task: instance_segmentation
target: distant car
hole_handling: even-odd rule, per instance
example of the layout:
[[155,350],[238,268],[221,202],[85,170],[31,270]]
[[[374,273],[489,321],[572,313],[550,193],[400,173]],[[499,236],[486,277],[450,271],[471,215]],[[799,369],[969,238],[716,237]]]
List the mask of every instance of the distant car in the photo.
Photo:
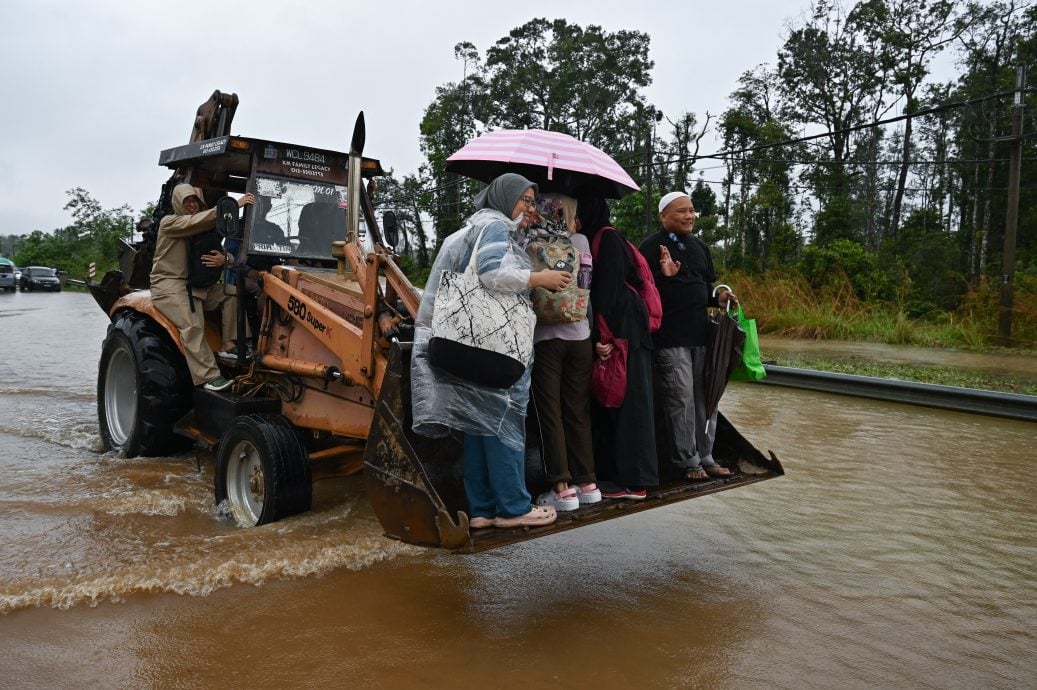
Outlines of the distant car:
[[15,266],[14,267],[14,272],[16,285],[20,282],[22,270],[21,267]]
[[15,266],[4,263],[0,263],[0,290],[7,291],[14,291],[16,287],[16,281]]
[[60,281],[56,274],[56,270],[52,268],[35,266],[31,266],[23,269],[20,281],[20,288],[25,291],[45,290],[59,292],[61,289]]

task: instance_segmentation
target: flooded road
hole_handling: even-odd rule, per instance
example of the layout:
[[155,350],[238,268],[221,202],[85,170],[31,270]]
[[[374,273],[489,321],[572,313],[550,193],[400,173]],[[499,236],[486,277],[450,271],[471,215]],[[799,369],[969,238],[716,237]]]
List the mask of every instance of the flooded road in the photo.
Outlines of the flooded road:
[[94,393],[97,361],[107,321],[87,294],[0,294],[0,685],[7,687],[211,687],[216,685],[399,687],[526,687],[535,682],[581,687],[1032,687],[1037,673],[1037,584],[1032,571],[1037,558],[1037,425],[751,384],[731,384],[721,408],[760,449],[776,451],[789,473],[783,478],[468,557],[400,545],[383,537],[357,478],[317,482],[313,512],[253,530],[240,530],[216,516],[212,503],[212,458],[187,456],[127,460],[100,453]]

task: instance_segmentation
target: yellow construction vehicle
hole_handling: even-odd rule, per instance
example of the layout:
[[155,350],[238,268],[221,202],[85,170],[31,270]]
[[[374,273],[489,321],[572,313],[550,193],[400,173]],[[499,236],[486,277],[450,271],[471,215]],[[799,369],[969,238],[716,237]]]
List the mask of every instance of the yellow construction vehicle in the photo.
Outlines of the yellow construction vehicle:
[[[127,456],[170,454],[190,442],[215,453],[215,494],[241,526],[263,525],[310,509],[313,480],[363,472],[368,496],[388,538],[471,553],[782,476],[780,461],[759,452],[721,415],[713,456],[734,474],[695,484],[663,472],[663,482],[643,501],[605,501],[562,514],[551,526],[470,531],[462,479],[461,443],[453,439],[428,439],[412,432],[410,417],[410,353],[420,294],[398,267],[391,248],[396,238],[384,238],[364,181],[383,174],[379,161],[363,156],[365,129],[363,114],[358,116],[348,153],[233,135],[229,131],[239,99],[217,91],[199,110],[188,144],[161,151],[159,164],[172,170],[152,222],[140,225],[144,240],[122,245],[121,269],[87,285],[111,321],[100,359],[97,396],[100,431],[106,447]],[[177,329],[152,303],[147,280],[151,261],[149,247],[174,185],[184,181],[204,190],[209,203],[229,193],[253,193],[257,200],[240,219],[236,203],[217,205],[221,231],[239,242],[236,287],[239,295],[256,294],[239,300],[239,324],[253,321],[254,353],[240,340],[237,355],[218,361],[225,376],[235,381],[229,390],[214,392],[192,386]],[[527,484],[533,495],[547,487],[537,434],[532,433],[527,451]],[[207,340],[215,352],[221,345],[218,318],[208,323]]]

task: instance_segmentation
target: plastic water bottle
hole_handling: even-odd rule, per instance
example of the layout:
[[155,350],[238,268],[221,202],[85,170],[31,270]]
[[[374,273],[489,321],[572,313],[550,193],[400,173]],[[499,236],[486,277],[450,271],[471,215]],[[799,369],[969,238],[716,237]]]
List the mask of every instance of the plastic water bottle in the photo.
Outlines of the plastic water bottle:
[[592,254],[580,252],[580,256],[579,269],[577,277],[577,287],[587,290],[590,286],[592,273]]

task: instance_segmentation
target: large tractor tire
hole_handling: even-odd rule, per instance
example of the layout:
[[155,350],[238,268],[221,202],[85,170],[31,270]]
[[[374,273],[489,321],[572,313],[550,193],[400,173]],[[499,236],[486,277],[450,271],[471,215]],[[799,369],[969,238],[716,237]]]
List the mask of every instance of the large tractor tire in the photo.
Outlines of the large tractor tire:
[[189,444],[188,440],[175,434],[173,430],[175,424],[193,405],[192,382],[184,358],[164,329],[146,315],[131,311],[123,311],[118,314],[110,326],[102,349],[97,384],[97,402],[100,433],[106,449],[123,453],[126,457],[167,455],[185,449]]
[[229,511],[239,526],[249,527],[270,523],[310,509],[312,497],[312,481],[308,455],[293,425],[284,416],[251,414],[235,418],[221,439],[218,451],[215,478],[215,495],[217,503],[226,500]]

